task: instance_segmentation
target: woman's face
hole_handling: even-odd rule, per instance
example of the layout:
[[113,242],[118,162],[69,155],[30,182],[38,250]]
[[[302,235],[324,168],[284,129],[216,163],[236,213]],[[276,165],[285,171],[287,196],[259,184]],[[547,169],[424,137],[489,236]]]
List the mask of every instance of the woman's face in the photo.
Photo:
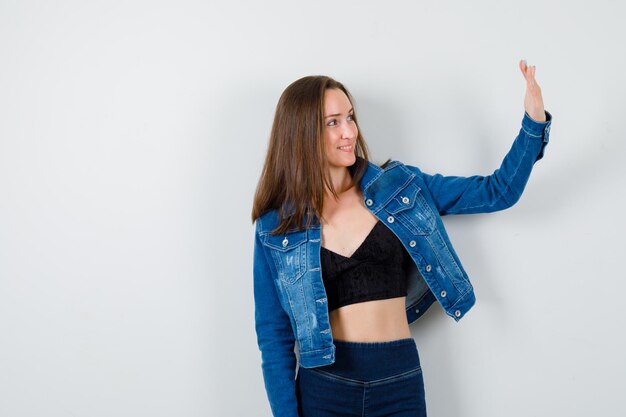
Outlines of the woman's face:
[[325,126],[324,133],[325,145],[327,158],[331,168],[340,167],[347,167],[352,165],[356,162],[355,147],[358,130],[357,126],[353,118],[353,110],[352,105],[344,92],[339,89],[327,89],[325,93],[324,102],[324,122]]

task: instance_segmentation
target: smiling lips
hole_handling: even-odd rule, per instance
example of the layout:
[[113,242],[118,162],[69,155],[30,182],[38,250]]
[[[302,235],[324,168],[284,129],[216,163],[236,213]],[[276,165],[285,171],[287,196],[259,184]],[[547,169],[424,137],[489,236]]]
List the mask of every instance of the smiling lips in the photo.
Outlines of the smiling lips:
[[341,146],[336,149],[338,149],[345,152],[352,152],[353,148],[353,145],[348,145],[344,146]]

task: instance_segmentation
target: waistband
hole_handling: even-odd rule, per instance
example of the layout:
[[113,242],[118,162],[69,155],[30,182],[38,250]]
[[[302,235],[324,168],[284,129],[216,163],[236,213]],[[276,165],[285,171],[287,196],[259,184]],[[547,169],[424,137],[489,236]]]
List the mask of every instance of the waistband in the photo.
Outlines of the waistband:
[[390,341],[378,342],[354,342],[334,339],[335,348],[335,363],[309,369],[323,371],[347,378],[360,381],[372,381],[397,375],[420,367],[419,355],[415,341],[411,338],[405,338]]
[[413,338],[403,338],[389,341],[371,342],[359,342],[347,341],[338,339],[334,339],[333,341],[337,349],[378,349],[393,348],[401,346],[417,347]]

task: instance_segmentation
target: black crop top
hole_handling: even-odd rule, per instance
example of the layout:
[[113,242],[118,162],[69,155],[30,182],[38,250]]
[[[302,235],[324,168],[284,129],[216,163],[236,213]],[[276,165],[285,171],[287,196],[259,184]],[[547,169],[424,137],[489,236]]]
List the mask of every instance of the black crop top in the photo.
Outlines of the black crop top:
[[321,246],[321,256],[322,276],[327,295],[329,311],[350,304],[366,301],[393,298],[407,295],[406,273],[408,265],[412,260],[401,243],[392,231],[379,220],[364,241],[350,257],[345,257]]

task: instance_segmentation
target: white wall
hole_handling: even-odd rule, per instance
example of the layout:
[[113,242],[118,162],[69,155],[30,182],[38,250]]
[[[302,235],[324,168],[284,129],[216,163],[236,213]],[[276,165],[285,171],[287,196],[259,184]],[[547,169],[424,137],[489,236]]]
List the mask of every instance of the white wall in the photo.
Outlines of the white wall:
[[428,409],[430,416],[621,416],[623,383],[626,375],[623,252],[625,196],[624,57],[624,4],[618,1],[451,1],[433,2],[309,1],[0,1],[0,416],[269,416],[253,322],[251,200],[262,165],[276,100],[289,82],[308,74],[328,74],[345,83],[355,96],[362,128],[377,163],[391,157],[433,172],[462,175],[489,174],[498,166],[520,128],[525,84],[516,62],[523,57],[535,66],[547,109],[554,116],[550,142],[519,203],[499,213],[444,218],[451,238],[474,285],[478,304],[457,324],[436,305],[411,328],[423,362]]

